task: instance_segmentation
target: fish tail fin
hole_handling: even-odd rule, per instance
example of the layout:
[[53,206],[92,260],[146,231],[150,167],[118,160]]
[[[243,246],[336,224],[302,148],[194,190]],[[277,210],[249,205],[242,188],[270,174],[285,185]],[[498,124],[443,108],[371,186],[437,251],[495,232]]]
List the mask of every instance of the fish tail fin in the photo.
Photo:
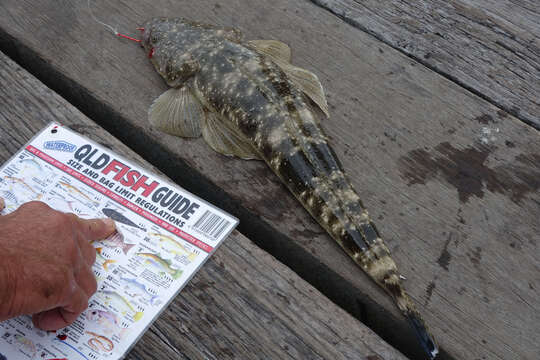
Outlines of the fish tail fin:
[[150,300],[150,304],[153,305],[159,305],[160,303],[159,299],[159,295],[153,295]]
[[135,246],[137,244],[129,244],[125,243],[122,247],[122,249],[125,255],[126,254],[127,254],[131,248]]
[[369,247],[369,249],[362,253],[357,261],[372,278],[393,297],[397,306],[408,320],[414,330],[417,337],[422,347],[429,357],[429,359],[434,359],[438,352],[438,347],[413,301],[403,288],[401,278],[397,270],[396,264],[390,256],[390,252],[380,238],[377,238],[374,244]]
[[181,270],[176,270],[173,275],[172,274],[173,279],[177,279],[181,277],[183,273],[183,271]]
[[141,319],[144,314],[143,312],[136,312],[134,316],[133,317],[134,320],[137,321]]
[[109,259],[111,260],[106,260],[102,265],[105,270],[108,271],[108,267],[111,263],[112,264],[116,262],[116,260],[113,260]]

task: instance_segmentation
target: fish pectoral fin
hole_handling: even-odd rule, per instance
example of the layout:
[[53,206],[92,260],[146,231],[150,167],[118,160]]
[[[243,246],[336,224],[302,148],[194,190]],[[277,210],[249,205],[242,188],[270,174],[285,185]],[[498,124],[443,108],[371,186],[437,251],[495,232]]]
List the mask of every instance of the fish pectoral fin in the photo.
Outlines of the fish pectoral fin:
[[328,103],[327,102],[323,87],[318,78],[317,75],[305,69],[291,65],[291,64],[283,62],[275,62],[286,74],[291,81],[309,98],[320,108],[327,117],[329,117]]
[[157,128],[162,131],[172,135],[184,137],[199,137],[201,134],[201,120],[204,115],[204,110],[203,106],[186,84],[179,88],[171,88],[158,97],[150,106],[148,114],[150,123]]
[[288,63],[291,61],[291,51],[288,45],[284,43],[277,40],[252,40],[247,42],[251,47],[261,54],[269,57],[275,61],[282,61]]
[[227,125],[226,120],[221,118],[220,115],[212,111],[206,111],[205,116],[203,121],[202,132],[203,137],[212,149],[226,156],[236,156],[243,159],[260,159],[260,156],[256,152],[250,142],[238,131]]

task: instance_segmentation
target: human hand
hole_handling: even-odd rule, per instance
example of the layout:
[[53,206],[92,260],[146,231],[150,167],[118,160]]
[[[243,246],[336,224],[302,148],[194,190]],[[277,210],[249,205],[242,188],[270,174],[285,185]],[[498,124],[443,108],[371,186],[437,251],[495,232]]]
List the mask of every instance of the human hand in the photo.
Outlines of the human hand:
[[[35,201],[21,205],[16,211],[4,216],[0,216],[0,251],[2,258],[0,265],[0,321],[24,314],[33,314],[33,324],[44,330],[57,330],[70,324],[88,307],[88,300],[96,291],[97,285],[92,269],[96,256],[96,250],[90,245],[91,241],[105,238],[116,230],[114,223],[111,219],[82,219],[73,214],[67,214],[54,210],[44,203]],[[3,202],[0,197],[0,211],[3,207]]]

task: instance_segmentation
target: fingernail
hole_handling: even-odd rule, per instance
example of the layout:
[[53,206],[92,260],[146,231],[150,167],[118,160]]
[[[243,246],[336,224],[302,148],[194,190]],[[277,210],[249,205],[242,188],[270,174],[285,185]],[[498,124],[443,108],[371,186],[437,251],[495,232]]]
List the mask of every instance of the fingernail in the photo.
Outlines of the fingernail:
[[115,231],[116,227],[115,223],[112,219],[108,218],[105,218],[101,220],[105,223],[107,229],[108,230],[106,231],[111,233]]

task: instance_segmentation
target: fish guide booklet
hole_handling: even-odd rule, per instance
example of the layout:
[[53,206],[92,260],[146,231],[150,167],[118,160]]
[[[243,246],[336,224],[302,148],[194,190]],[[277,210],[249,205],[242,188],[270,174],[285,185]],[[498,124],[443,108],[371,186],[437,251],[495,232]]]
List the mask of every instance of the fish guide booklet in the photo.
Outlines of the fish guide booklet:
[[215,250],[238,224],[237,219],[194,195],[117,155],[110,150],[58,124],[51,123],[0,168],[0,196],[5,199],[6,206],[1,215],[14,211],[23,203],[34,200],[43,201],[56,210],[73,213],[83,218],[110,217],[116,222],[117,231],[105,240],[93,242],[98,256],[93,268],[98,284],[98,290],[89,301],[89,306],[73,324],[56,332],[46,332],[33,327],[31,316],[23,316],[0,322],[0,360],[36,359],[107,360],[121,359]]

